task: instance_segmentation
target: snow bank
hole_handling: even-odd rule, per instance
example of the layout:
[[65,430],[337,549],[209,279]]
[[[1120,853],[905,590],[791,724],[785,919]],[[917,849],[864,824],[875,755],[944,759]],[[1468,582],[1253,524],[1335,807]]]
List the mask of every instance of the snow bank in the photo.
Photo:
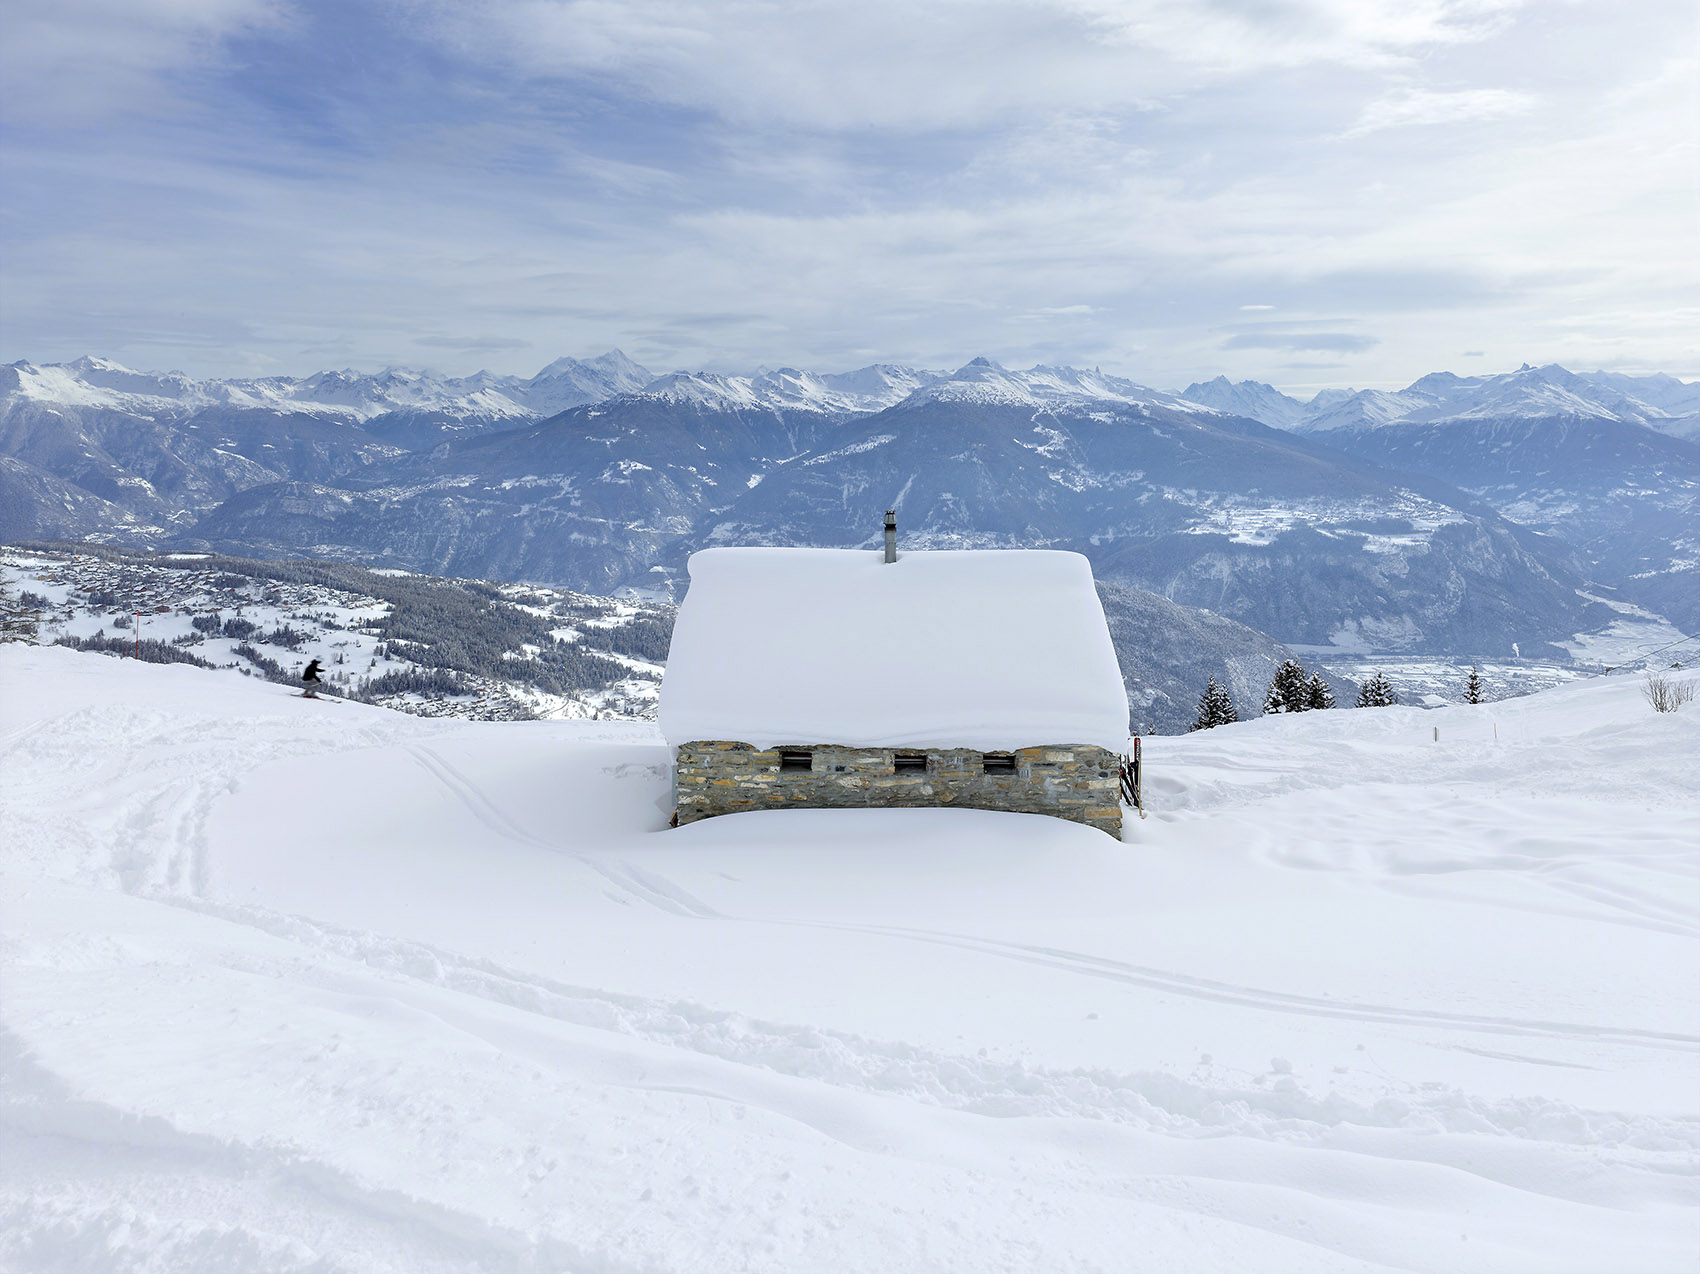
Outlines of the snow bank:
[[1700,712],[1653,715],[1633,679],[1605,679],[1479,707],[1313,712],[1148,741],[1148,819],[1130,821],[1128,845],[1056,819],[966,810],[793,811],[735,815],[669,831],[669,751],[654,729],[618,723],[428,721],[355,704],[311,703],[251,678],[0,644],[0,1269],[267,1274],[533,1274],[537,1271],[863,1271],[1613,1274],[1693,1270],[1700,1252],[1700,1038],[1693,1016],[1700,966]]
[[701,739],[739,740],[757,745],[833,743],[861,746],[960,746],[991,750],[1046,744],[1093,744],[1120,753],[1128,740],[1125,690],[1088,562],[1078,554],[1050,551],[907,552],[886,564],[880,551],[716,547],[690,558],[691,587],[678,617],[663,683],[659,720],[670,747]]

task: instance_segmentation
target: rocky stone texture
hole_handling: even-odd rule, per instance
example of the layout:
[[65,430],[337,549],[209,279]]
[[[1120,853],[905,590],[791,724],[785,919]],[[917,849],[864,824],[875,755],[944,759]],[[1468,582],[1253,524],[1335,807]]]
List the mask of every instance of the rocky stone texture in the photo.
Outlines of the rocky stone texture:
[[[959,807],[1052,815],[1089,825],[1121,839],[1118,757],[1103,748],[1086,745],[1034,746],[1003,754],[964,749],[853,748],[834,745],[800,745],[762,750],[738,741],[693,741],[678,748],[675,771],[676,821],[681,825],[722,814],[769,808]],[[999,757],[1010,757],[1010,769],[997,769]]]

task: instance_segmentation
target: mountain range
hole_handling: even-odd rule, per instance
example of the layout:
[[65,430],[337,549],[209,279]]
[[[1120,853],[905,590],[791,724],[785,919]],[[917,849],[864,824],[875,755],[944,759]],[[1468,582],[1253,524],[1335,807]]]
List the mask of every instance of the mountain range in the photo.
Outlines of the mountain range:
[[1475,377],[1430,373],[1400,392],[1365,391],[1304,406],[1263,384],[1219,381],[1188,387],[1188,397],[1278,425],[1351,454],[1400,470],[1434,477],[1480,498],[1509,519],[1567,544],[1588,574],[1694,631],[1700,631],[1700,386],[1665,376],[1633,377],[1610,373],[1574,374],[1559,366],[1524,367],[1513,373]]
[[1286,643],[1343,650],[1554,655],[1575,635],[1615,623],[1631,599],[1694,627],[1700,447],[1689,438],[1700,388],[1664,377],[1579,376],[1551,367],[1488,377],[1427,376],[1399,394],[1332,392],[1303,405],[1268,386],[1217,380],[1169,393],[1095,370],[1043,366],[1016,371],[979,358],[950,373],[882,364],[834,375],[787,368],[744,376],[677,372],[655,377],[616,351],[584,362],[562,358],[529,379],[481,374],[454,380],[406,370],[225,381],[139,373],[104,360],[0,368],[0,539],[86,539],[274,557],[330,557],[439,573],[676,597],[688,553],[709,543],[874,545],[883,509],[897,508],[905,547],[1049,545],[1085,552],[1100,579],[1214,611]]
[[1700,438],[1700,383],[1686,383],[1666,375],[1633,376],[1619,373],[1573,373],[1556,364],[1537,368],[1526,364],[1515,372],[1467,377],[1441,371],[1423,376],[1402,391],[1327,390],[1305,403],[1258,381],[1229,382],[1226,377],[1191,385],[1181,393],[1186,399],[1280,427],[1308,433],[1400,423],[1431,423],[1475,419],[1591,419],[1639,424],[1682,438]]

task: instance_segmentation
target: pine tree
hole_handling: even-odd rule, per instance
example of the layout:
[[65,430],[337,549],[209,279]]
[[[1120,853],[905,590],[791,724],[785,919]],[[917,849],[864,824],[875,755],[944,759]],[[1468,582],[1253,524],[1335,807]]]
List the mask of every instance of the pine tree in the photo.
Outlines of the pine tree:
[[1214,704],[1218,687],[1212,675],[1207,679],[1207,684],[1199,699],[1196,719],[1189,728],[1189,732],[1211,728],[1217,723],[1214,719]]
[[1238,721],[1237,712],[1229,692],[1211,676],[1199,701],[1198,715],[1189,730],[1196,731]]
[[1223,725],[1237,722],[1239,719],[1236,706],[1226,686],[1218,686],[1218,693],[1215,724]]
[[1287,660],[1278,669],[1271,682],[1264,701],[1263,710],[1264,714],[1299,712],[1306,711],[1310,706],[1306,672],[1297,660]]
[[1306,684],[1307,705],[1312,710],[1327,709],[1334,707],[1334,698],[1330,688],[1319,673],[1314,673]]
[[1366,707],[1392,706],[1398,704],[1398,697],[1382,672],[1378,672],[1360,685],[1356,706],[1361,708]]
[[1473,665],[1465,688],[1465,699],[1468,704],[1479,704],[1483,702],[1484,690],[1477,667]]

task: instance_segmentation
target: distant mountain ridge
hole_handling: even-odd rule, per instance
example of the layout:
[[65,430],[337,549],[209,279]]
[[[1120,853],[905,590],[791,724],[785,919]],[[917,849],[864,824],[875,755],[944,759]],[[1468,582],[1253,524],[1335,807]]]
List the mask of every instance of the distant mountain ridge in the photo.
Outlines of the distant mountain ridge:
[[38,365],[20,361],[0,369],[0,392],[40,404],[131,411],[191,412],[214,407],[267,410],[352,419],[362,423],[393,412],[437,412],[459,417],[521,418],[553,414],[569,406],[640,388],[654,377],[616,349],[589,361],[560,358],[529,379],[481,372],[462,378],[444,377],[428,372],[392,367],[375,374],[327,370],[304,377],[197,379],[178,373],[145,373],[102,358],[84,357],[69,363]]
[[38,365],[22,361],[0,368],[0,394],[44,405],[140,412],[186,413],[216,407],[265,410],[344,418],[363,424],[396,413],[435,413],[455,418],[486,418],[493,421],[545,418],[574,407],[625,394],[644,393],[671,399],[849,414],[882,409],[945,374],[878,363],[846,373],[820,374],[786,367],[745,377],[683,371],[658,375],[614,349],[593,359],[558,358],[529,379],[481,371],[465,377],[446,377],[427,371],[394,367],[375,373],[323,371],[304,377],[197,379],[178,373],[143,373],[109,360],[85,356],[70,363]]
[[[1093,369],[1041,366],[1017,371],[980,357],[949,373],[877,363],[845,374],[782,368],[739,377],[707,372],[650,373],[616,351],[588,361],[560,359],[525,381],[482,373],[457,380],[404,371],[222,382],[143,374],[102,360],[6,367],[0,420],[0,539],[87,538],[274,557],[334,557],[435,573],[677,595],[687,554],[709,543],[860,545],[877,536],[877,513],[896,507],[909,547],[1052,545],[1086,553],[1100,578],[1220,613],[1285,642],[1317,647],[1477,652],[1548,649],[1612,617],[1595,584],[1616,585],[1663,609],[1681,560],[1691,445],[1636,422],[1612,422],[1613,442],[1591,423],[1560,436],[1539,421],[1520,431],[1471,411],[1486,402],[1612,401],[1667,420],[1691,387],[1665,377],[1652,387],[1525,369],[1506,378],[1429,377],[1399,395],[1326,393],[1311,404],[1317,417],[1374,410],[1378,424],[1273,428],[1251,415],[1302,408],[1269,388],[1213,381],[1176,395]],[[1552,486],[1549,453],[1616,475],[1595,500],[1565,501],[1583,482]],[[1375,448],[1441,426],[1462,431],[1455,448],[1411,447],[1397,457]],[[1416,400],[1457,420],[1391,428]],[[1493,429],[1508,443],[1489,481],[1475,461]],[[1611,520],[1633,528],[1639,547],[1625,556]]]
[[1663,375],[1580,374],[1555,366],[1523,367],[1512,373],[1466,377],[1437,371],[1401,390],[1322,395],[1303,405],[1263,384],[1216,381],[1188,387],[1187,396],[1222,410],[1234,410],[1387,467],[1436,478],[1484,500],[1507,518],[1570,545],[1588,574],[1693,631],[1700,631],[1700,386]]
[[1700,431],[1700,384],[1660,374],[1574,373],[1557,365],[1470,377],[1431,372],[1401,391],[1329,389],[1305,403],[1255,381],[1230,382],[1224,375],[1171,393],[1099,371],[1043,365],[1019,372],[978,357],[953,373],[878,363],[840,374],[785,367],[741,376],[682,371],[657,375],[615,349],[591,359],[558,358],[529,378],[481,371],[461,378],[395,366],[376,373],[326,370],[303,377],[206,378],[140,371],[90,355],[61,365],[18,362],[0,368],[0,394],[45,404],[124,410],[141,408],[190,411],[218,406],[340,416],[363,422],[397,412],[435,412],[463,418],[542,419],[573,407],[633,392],[718,405],[855,414],[882,410],[921,390],[963,401],[1038,403],[1077,400],[1141,402],[1184,408],[1191,404],[1304,433],[1401,421],[1421,422],[1507,416],[1615,419],[1686,437]]
[[1258,381],[1229,382],[1225,377],[1188,386],[1181,395],[1190,401],[1254,419],[1273,426],[1308,433],[1400,423],[1426,423],[1507,417],[1593,419],[1638,424],[1685,439],[1700,436],[1700,383],[1686,383],[1666,375],[1633,376],[1620,373],[1575,373],[1554,364],[1536,368],[1526,365],[1513,372],[1466,377],[1447,372],[1428,373],[1403,390],[1324,390],[1306,404]]

